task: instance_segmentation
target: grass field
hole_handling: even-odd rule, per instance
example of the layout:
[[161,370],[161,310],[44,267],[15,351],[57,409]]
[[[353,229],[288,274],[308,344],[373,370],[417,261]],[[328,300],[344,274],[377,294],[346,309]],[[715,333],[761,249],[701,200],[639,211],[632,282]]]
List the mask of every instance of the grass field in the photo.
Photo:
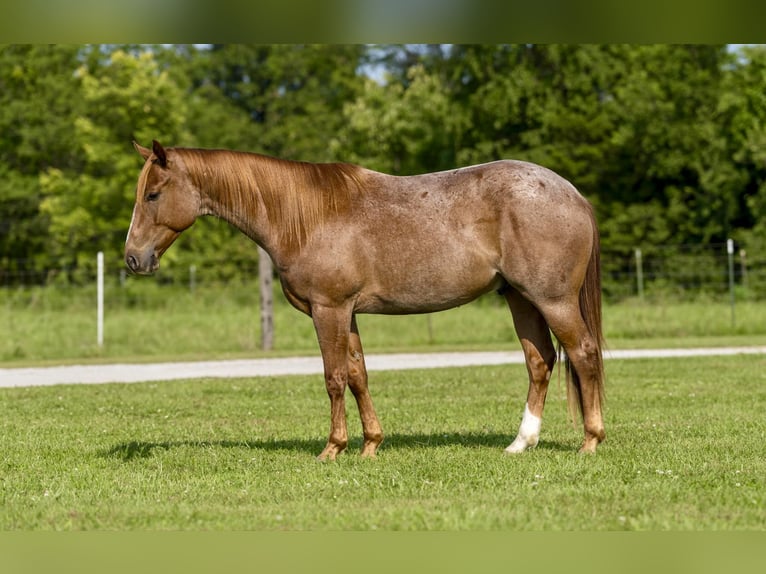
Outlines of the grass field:
[[766,357],[756,356],[608,361],[607,440],[593,457],[576,455],[582,433],[567,421],[562,389],[553,381],[539,447],[513,458],[502,453],[518,426],[527,388],[523,366],[371,373],[371,387],[387,438],[374,461],[359,458],[360,428],[353,405],[348,405],[352,449],[333,463],[317,463],[314,458],[324,445],[329,418],[327,398],[320,377],[184,381],[125,385],[67,386],[0,390],[0,529],[5,530],[496,530],[765,530],[766,524]]
[[[116,286],[107,290],[104,347],[96,345],[95,294],[86,289],[27,289],[19,291],[0,290],[0,362],[5,366],[24,366],[45,363],[230,358],[261,356],[257,290],[255,285],[234,285],[200,288],[193,294],[182,288],[162,286],[144,279],[124,290]],[[731,319],[731,309],[726,301],[627,303],[604,307],[604,329],[610,348],[706,346],[766,344],[766,304],[740,301],[735,308],[735,323]],[[510,314],[501,298],[491,293],[480,300],[460,308],[436,314],[395,317],[364,315],[358,319],[363,340],[367,352],[416,352],[454,350],[519,349]],[[319,354],[312,321],[289,306],[279,292],[275,302],[275,349],[271,354]]]

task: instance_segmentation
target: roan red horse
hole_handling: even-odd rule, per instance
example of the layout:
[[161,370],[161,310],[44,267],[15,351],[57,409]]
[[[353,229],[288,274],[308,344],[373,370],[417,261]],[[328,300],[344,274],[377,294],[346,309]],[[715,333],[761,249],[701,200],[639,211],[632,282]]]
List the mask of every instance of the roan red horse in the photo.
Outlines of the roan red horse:
[[344,163],[318,164],[277,159],[253,153],[164,147],[154,140],[152,150],[133,144],[146,161],[137,182],[136,199],[125,248],[126,265],[136,274],[149,274],[158,269],[160,258],[177,237],[201,215],[215,215],[231,223],[268,252],[277,268],[284,293],[292,305],[312,318],[322,354],[326,387],[331,402],[331,431],[319,459],[334,459],[348,443],[344,396],[348,385],[357,402],[363,428],[362,456],[374,456],[384,437],[368,389],[366,369],[356,319],[358,313],[404,314],[440,311],[466,303],[494,289],[507,299],[525,356],[529,379],[528,398],[518,433],[505,452],[516,453],[537,445],[546,395],[556,355],[550,332],[565,349],[570,412],[581,412],[585,429],[581,452],[593,452],[605,436],[602,413],[603,379],[599,237],[592,207],[569,182],[546,168],[520,161],[501,161],[435,173],[405,177],[391,176]]

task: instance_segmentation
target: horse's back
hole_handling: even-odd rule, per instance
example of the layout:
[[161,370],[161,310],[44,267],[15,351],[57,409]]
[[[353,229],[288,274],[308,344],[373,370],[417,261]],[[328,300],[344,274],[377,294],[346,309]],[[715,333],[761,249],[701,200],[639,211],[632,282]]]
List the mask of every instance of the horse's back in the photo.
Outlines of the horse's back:
[[528,202],[532,204],[555,202],[568,199],[578,202],[582,202],[583,198],[572,184],[566,179],[550,169],[534,163],[518,160],[500,160],[464,168],[465,172],[478,179],[483,183],[483,191],[491,197],[495,197],[507,201],[514,201],[523,205]]
[[572,184],[554,171],[534,163],[517,160],[498,160],[490,162],[437,172],[407,176],[394,176],[368,171],[367,181],[371,183],[372,189],[390,201],[412,202],[425,206],[437,201],[445,205],[450,201],[462,203],[466,200],[495,203],[496,208],[499,203],[515,201],[523,205],[544,202],[556,202],[567,199],[583,204],[583,198]]
[[501,252],[511,243],[533,243],[554,240],[591,243],[595,229],[591,206],[570,182],[550,169],[533,163],[516,160],[500,160],[456,169],[413,176],[391,176],[369,171],[367,176],[368,192],[361,194],[362,202],[348,220],[377,233],[385,231],[389,241],[409,241],[413,237],[429,238],[427,242],[459,238],[485,250]]

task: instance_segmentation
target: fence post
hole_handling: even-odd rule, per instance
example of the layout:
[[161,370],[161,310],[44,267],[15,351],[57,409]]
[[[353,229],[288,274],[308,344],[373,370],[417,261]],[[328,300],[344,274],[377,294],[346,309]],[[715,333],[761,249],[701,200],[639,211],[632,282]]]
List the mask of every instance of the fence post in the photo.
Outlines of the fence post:
[[739,253],[740,257],[741,284],[745,289],[747,286],[747,270],[746,253],[746,249],[740,249]]
[[736,322],[735,315],[735,301],[734,278],[734,243],[732,239],[727,239],[728,273],[731,313],[731,324],[733,328]]
[[98,346],[103,346],[104,332],[103,326],[104,316],[104,254],[100,250],[97,254],[97,342]]
[[192,264],[189,268],[189,283],[190,293],[194,294],[196,286],[196,265]]
[[264,351],[273,349],[274,333],[273,310],[273,267],[271,259],[267,252],[259,246],[258,249],[259,262],[258,269],[260,292],[261,324],[261,347]]
[[644,286],[643,273],[642,256],[642,252],[640,248],[636,248],[635,251],[636,266],[637,286],[637,290],[639,299],[643,301],[644,295]]

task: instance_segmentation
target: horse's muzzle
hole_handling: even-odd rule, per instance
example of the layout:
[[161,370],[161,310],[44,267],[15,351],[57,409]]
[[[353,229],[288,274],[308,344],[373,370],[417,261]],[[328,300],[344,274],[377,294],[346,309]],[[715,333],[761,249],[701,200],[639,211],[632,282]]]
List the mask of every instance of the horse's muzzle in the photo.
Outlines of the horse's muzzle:
[[126,265],[133,273],[141,275],[147,275],[156,271],[159,267],[159,260],[154,252],[150,252],[147,256],[141,257],[141,254],[126,253],[125,260]]

